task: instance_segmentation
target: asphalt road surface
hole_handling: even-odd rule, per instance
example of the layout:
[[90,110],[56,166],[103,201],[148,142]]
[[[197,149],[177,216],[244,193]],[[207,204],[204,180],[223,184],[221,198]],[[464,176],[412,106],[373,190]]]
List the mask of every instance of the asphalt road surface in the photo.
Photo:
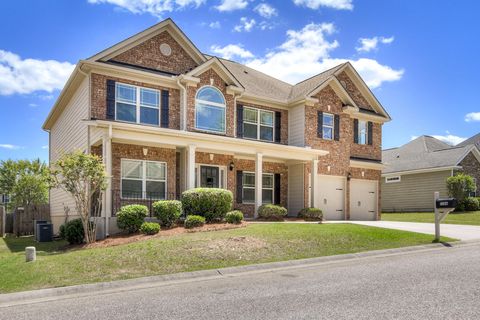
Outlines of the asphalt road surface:
[[371,257],[333,263],[312,267],[298,267],[287,270],[245,274],[229,277],[161,286],[153,288],[74,298],[4,308],[0,308],[0,319],[195,319],[429,319],[480,319],[480,244],[470,245],[390,256]]

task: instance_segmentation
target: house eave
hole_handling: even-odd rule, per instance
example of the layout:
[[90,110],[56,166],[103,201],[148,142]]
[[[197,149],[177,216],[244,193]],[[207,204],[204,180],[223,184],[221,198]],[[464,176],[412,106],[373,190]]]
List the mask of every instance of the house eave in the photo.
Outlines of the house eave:
[[420,169],[410,170],[394,171],[392,172],[382,173],[382,177],[405,175],[415,174],[426,173],[453,170],[458,170],[463,168],[460,166],[444,166],[442,167],[437,167]]

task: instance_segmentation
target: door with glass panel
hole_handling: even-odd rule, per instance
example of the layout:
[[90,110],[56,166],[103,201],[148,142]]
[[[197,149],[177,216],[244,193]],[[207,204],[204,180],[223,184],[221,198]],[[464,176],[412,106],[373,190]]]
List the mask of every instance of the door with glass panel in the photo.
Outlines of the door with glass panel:
[[200,166],[200,187],[213,188],[219,188],[220,186],[220,171],[218,167],[210,166]]

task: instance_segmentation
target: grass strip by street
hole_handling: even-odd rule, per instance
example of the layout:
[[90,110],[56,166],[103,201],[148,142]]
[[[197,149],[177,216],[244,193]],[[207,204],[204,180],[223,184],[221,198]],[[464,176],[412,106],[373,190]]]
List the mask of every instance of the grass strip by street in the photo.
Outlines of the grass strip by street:
[[[66,242],[60,241],[49,243],[34,243],[31,237],[17,238],[9,237],[0,239],[0,293],[116,280],[217,268],[333,255],[427,244],[432,242],[431,235],[350,224],[251,224],[244,228],[230,230],[195,233],[156,238],[112,247],[85,249],[65,249]],[[37,261],[33,263],[24,263],[24,247],[33,244],[37,247]],[[442,241],[454,241],[451,239],[442,237]]]
[[[384,221],[390,221],[413,222],[434,223],[434,216],[433,212],[423,212],[421,213],[382,213],[381,219]],[[480,225],[480,211],[476,211],[474,212],[470,212],[450,213],[442,223],[449,224],[472,225]]]

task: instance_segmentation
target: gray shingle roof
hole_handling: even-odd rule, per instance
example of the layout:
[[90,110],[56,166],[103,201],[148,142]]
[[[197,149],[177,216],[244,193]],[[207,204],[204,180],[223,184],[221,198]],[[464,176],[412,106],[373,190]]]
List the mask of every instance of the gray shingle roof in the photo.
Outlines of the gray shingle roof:
[[382,160],[385,166],[383,173],[390,173],[406,171],[428,169],[456,166],[463,158],[471,146],[459,146],[453,147],[439,140],[429,136],[422,136],[398,148],[389,149],[382,152]]
[[472,145],[476,145],[479,149],[480,147],[480,133],[479,133],[475,135],[466,140],[456,146],[463,146]]

